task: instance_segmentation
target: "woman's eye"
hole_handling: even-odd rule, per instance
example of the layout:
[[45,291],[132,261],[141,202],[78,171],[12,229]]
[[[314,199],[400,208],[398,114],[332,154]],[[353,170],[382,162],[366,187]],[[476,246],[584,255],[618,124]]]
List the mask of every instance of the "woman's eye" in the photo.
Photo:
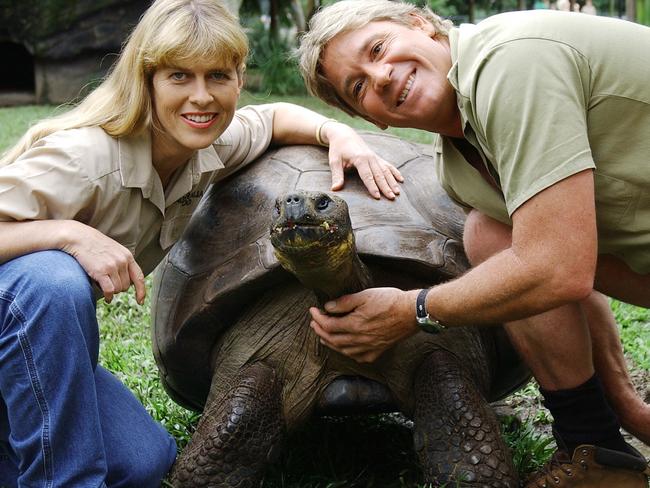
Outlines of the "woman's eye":
[[373,46],[372,51],[372,55],[375,56],[379,54],[380,53],[383,46],[383,42],[379,42]]
[[183,81],[186,77],[185,73],[181,72],[175,72],[171,74],[171,78],[175,81]]

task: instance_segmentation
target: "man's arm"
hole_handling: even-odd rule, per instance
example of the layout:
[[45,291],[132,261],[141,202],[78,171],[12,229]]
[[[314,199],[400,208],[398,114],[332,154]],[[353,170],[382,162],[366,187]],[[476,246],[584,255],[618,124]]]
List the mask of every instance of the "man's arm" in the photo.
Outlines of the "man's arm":
[[[533,315],[587,297],[592,291],[597,255],[597,240],[592,170],[585,170],[561,181],[542,191],[523,204],[513,215],[513,231],[512,246],[487,260],[458,279],[433,287],[427,297],[427,311],[447,326],[475,325],[506,322]],[[345,313],[343,317],[332,317],[312,308],[312,326],[325,344],[362,362],[373,361],[394,343],[418,331],[414,318],[416,290],[404,291],[391,288],[365,290],[359,293],[342,297],[334,303],[326,304],[326,310],[331,313]]]

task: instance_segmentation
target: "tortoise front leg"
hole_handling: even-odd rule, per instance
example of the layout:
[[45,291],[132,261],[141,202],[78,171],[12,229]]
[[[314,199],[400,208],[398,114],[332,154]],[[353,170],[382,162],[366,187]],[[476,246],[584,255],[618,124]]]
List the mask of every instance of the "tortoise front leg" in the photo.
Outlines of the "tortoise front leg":
[[203,415],[191,440],[178,459],[172,471],[171,482],[177,488],[209,487],[220,488],[245,488],[259,486],[268,462],[277,455],[284,436],[284,425],[281,406],[281,385],[273,369],[261,363],[254,363],[243,368],[231,377],[215,374]]
[[503,441],[496,417],[467,371],[456,356],[444,350],[439,350],[430,355],[417,370],[415,387],[416,391],[414,443],[426,481],[436,486],[446,483],[454,487],[476,487],[513,488],[518,486],[517,475],[512,463],[510,451]]

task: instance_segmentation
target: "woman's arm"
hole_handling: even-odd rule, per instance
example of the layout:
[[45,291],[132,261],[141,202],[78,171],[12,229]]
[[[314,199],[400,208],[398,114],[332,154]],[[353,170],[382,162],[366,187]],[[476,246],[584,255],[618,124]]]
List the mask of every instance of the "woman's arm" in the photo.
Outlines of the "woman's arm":
[[272,143],[279,145],[286,144],[321,144],[329,146],[329,162],[332,174],[332,190],[342,189],[344,182],[343,171],[355,167],[372,197],[379,198],[381,194],[392,200],[400,192],[398,182],[404,181],[401,175],[393,165],[376,155],[353,129],[346,125],[325,117],[303,107],[286,103],[276,103],[274,113]]
[[106,301],[110,302],[115,294],[127,290],[133,282],[136,290],[136,299],[141,305],[144,301],[145,295],[144,274],[129,250],[96,229],[74,220],[37,220],[39,221],[0,222],[0,263],[29,253],[52,249],[59,249],[73,256],[93,280],[97,282],[103,293]]

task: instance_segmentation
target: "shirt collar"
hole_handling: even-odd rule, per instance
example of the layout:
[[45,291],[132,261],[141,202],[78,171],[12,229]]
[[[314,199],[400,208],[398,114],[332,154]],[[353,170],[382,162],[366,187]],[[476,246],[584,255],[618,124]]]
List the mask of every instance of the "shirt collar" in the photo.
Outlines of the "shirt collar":
[[216,151],[214,146],[211,145],[206,148],[199,150],[178,173],[173,179],[167,189],[165,201],[167,207],[175,202],[193,189],[199,182],[203,174],[212,172],[225,167]]
[[152,158],[151,135],[149,131],[145,131],[142,135],[118,138],[119,156],[119,165],[122,185],[126,188],[140,188],[144,198],[151,200],[164,215],[165,208],[170,205],[191,190],[200,180],[202,174],[224,168],[223,164],[213,145],[198,151],[181,170],[168,189],[166,197],[159,177],[153,166]]

